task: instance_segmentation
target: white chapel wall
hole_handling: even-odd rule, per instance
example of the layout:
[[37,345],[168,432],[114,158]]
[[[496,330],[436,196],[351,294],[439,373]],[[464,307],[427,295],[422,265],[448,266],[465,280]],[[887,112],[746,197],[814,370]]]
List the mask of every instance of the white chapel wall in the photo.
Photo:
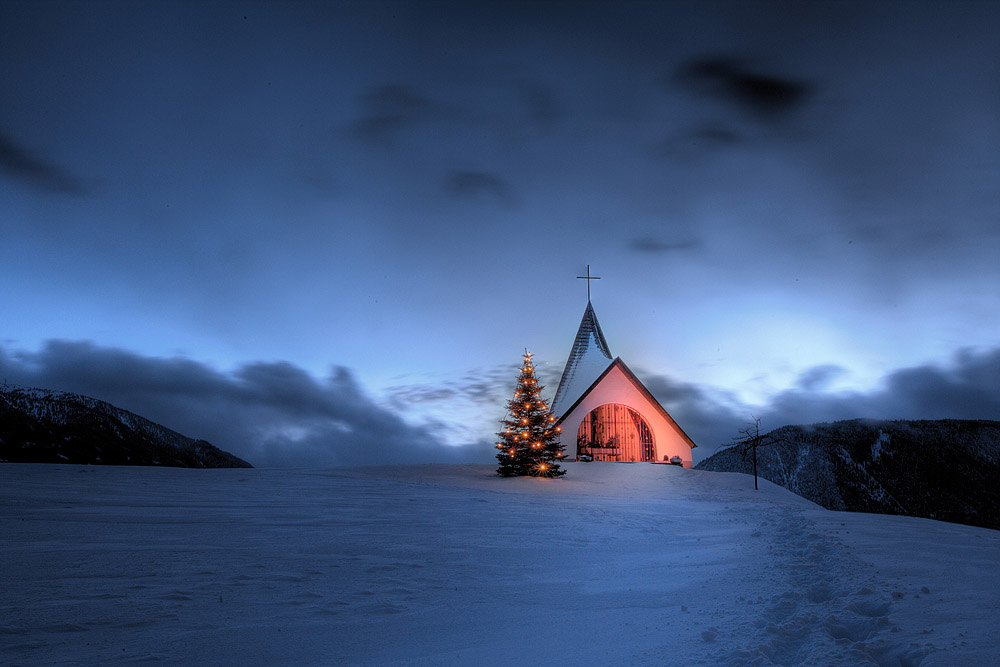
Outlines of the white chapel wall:
[[633,383],[619,367],[615,365],[598,386],[573,410],[568,414],[561,424],[560,443],[565,447],[565,455],[568,460],[575,460],[577,453],[577,434],[581,423],[590,411],[606,403],[618,403],[623,404],[637,411],[648,423],[653,433],[655,452],[655,460],[662,462],[664,457],[680,456],[686,467],[691,467],[692,459],[691,449],[686,440]]

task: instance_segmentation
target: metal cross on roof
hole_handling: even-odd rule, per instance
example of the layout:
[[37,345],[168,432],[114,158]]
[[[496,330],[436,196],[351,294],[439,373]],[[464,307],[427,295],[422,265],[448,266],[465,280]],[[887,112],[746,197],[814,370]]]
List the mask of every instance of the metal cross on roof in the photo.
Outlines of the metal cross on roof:
[[577,279],[583,279],[587,280],[588,298],[588,304],[590,301],[590,281],[593,280],[600,279],[600,277],[594,277],[590,276],[590,267],[588,263],[587,268],[587,276],[577,276]]

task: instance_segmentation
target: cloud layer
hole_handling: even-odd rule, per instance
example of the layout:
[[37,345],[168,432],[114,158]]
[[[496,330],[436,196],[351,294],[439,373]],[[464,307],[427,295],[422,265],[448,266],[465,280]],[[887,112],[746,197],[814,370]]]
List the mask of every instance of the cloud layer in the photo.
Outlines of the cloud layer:
[[[202,438],[261,467],[286,467],[411,463],[492,462],[491,433],[482,433],[478,443],[457,447],[444,444],[442,435],[454,431],[454,426],[425,417],[415,425],[399,415],[442,414],[441,405],[449,406],[457,421],[465,403],[485,415],[501,411],[512,386],[513,370],[506,366],[435,384],[390,387],[387,408],[367,394],[349,369],[337,366],[322,380],[287,362],[252,362],[227,373],[184,357],[146,357],[126,350],[77,341],[49,341],[37,352],[0,349],[0,378],[7,382],[75,392],[108,401],[191,437]],[[638,372],[647,386],[699,446],[696,461],[708,456],[720,445],[728,444],[752,415],[760,417],[764,428],[856,418],[909,419],[1000,419],[1000,348],[982,351],[962,350],[946,365],[922,365],[893,371],[871,392],[830,392],[826,386],[843,371],[834,365],[817,366],[802,373],[795,387],[772,396],[765,405],[750,406],[723,390],[677,381],[667,376]],[[553,392],[557,380],[553,376],[548,386]]]
[[488,443],[458,447],[445,445],[434,434],[433,425],[413,426],[366,394],[348,368],[335,367],[328,378],[319,380],[288,362],[253,362],[227,373],[185,358],[145,357],[120,348],[100,347],[89,342],[49,341],[38,352],[6,351],[0,348],[0,378],[7,382],[74,392],[97,398],[132,411],[190,437],[201,438],[260,467],[363,465],[393,462],[420,463],[488,462],[491,455]]
[[772,117],[789,113],[805,102],[812,89],[811,84],[758,71],[752,70],[738,58],[720,55],[691,60],[679,66],[676,75],[678,81],[699,93],[721,98],[748,112],[765,117]]
[[50,162],[39,155],[18,144],[0,130],[0,171],[21,182],[50,193],[77,195],[84,194],[85,190],[80,180],[60,166]]
[[765,405],[752,406],[741,403],[731,395],[700,386],[679,383],[663,375],[641,376],[646,385],[702,449],[696,453],[696,459],[704,458],[737,435],[737,429],[751,420],[751,416],[759,417],[763,428],[769,430],[791,424],[807,424],[857,418],[893,419],[1000,419],[1000,347],[985,351],[961,350],[945,365],[928,364],[895,370],[885,376],[876,388],[869,392],[853,391],[840,392],[827,390],[827,383],[843,372],[836,365],[821,365],[803,371],[795,387],[775,394]]

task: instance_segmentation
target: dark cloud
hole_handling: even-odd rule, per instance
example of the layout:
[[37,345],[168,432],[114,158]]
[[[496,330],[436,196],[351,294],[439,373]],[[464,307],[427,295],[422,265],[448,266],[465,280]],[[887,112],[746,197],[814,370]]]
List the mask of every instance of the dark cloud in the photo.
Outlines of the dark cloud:
[[[503,406],[516,386],[518,374],[518,364],[506,364],[487,370],[479,369],[469,372],[457,380],[434,384],[424,383],[389,387],[386,391],[391,405],[400,410],[423,404],[445,401],[453,403],[464,402],[480,407]],[[538,376],[542,382],[547,382],[546,377],[552,377],[552,372],[545,369],[538,369]],[[553,381],[558,382],[558,376]]]
[[724,99],[745,110],[761,116],[773,116],[787,113],[802,105],[811,93],[814,86],[805,82],[753,71],[737,58],[725,56],[713,56],[687,61],[678,68],[672,79],[696,92]]
[[[868,392],[849,392],[829,393],[822,390],[822,386],[804,386],[800,379],[799,386],[776,395],[759,415],[769,429],[788,424],[804,424],[862,417],[884,419],[1000,419],[1000,348],[984,352],[959,351],[948,365],[923,365],[897,370],[887,375],[875,390]],[[823,376],[832,366],[822,366],[805,372],[802,377]]]
[[297,180],[317,193],[328,196],[341,194],[342,188],[331,166],[325,165],[319,158],[306,158],[296,169]]
[[967,350],[957,352],[951,365],[946,367],[927,365],[900,370],[888,375],[882,398],[887,406],[895,409],[899,418],[935,418],[1000,419],[1000,348],[982,352]]
[[819,365],[802,372],[797,380],[797,386],[803,389],[811,391],[825,387],[835,378],[842,375],[846,372],[844,368],[836,365]]
[[738,428],[748,422],[753,414],[761,419],[762,428],[769,430],[792,424],[809,424],[857,418],[890,419],[1000,419],[1000,348],[982,352],[960,351],[946,366],[924,365],[897,370],[887,375],[876,389],[869,392],[829,392],[824,389],[828,382],[845,371],[837,365],[823,365],[808,369],[800,375],[797,386],[774,395],[764,406],[747,406],[728,393],[714,393],[709,388],[677,382],[663,375],[640,375],[644,383],[699,446],[695,458],[699,460],[713,453],[718,446],[730,443]]
[[698,446],[694,453],[696,461],[711,454],[719,443],[728,443],[735,432],[735,426],[739,424],[743,418],[738,400],[725,394],[714,394],[707,388],[688,383],[678,382],[667,376],[640,374],[640,378],[650,391]]
[[736,131],[722,125],[706,124],[698,128],[690,134],[692,138],[705,144],[720,145],[731,145],[736,144],[742,141],[742,136]]
[[689,240],[670,242],[647,236],[636,238],[629,242],[629,249],[638,252],[656,254],[660,254],[698,249],[701,244],[693,240]]
[[38,352],[6,352],[0,348],[0,376],[8,382],[81,393],[125,408],[190,437],[204,439],[257,465],[267,467],[361,465],[392,462],[488,462],[491,453],[485,444],[454,447],[443,445],[432,434],[434,425],[418,426],[408,423],[367,396],[348,369],[336,366],[329,377],[320,381],[288,362],[261,362],[245,364],[232,372],[222,372],[204,364],[184,358],[145,357],[119,348],[100,347],[88,342],[50,341]]
[[480,171],[454,171],[447,176],[446,188],[449,193],[457,197],[477,198],[482,197],[488,198],[504,204],[512,204],[515,199],[513,188],[506,180],[496,174]]
[[723,123],[704,123],[691,131],[667,137],[655,147],[654,153],[655,157],[663,157],[677,159],[686,162],[696,160],[722,150],[734,147],[745,143],[746,138],[743,134]]
[[458,394],[456,390],[452,388],[428,385],[412,385],[408,386],[394,386],[386,389],[390,396],[390,403],[398,409],[423,404],[455,399]]
[[13,178],[46,191],[61,194],[80,195],[86,193],[81,181],[62,168],[48,161],[19,145],[4,133],[0,131],[0,170]]
[[551,128],[564,118],[565,110],[555,94],[549,87],[539,83],[527,82],[521,84],[518,89],[520,99],[526,110],[529,121],[540,127],[547,129]]
[[359,99],[362,109],[361,115],[353,125],[354,134],[365,141],[372,143],[380,143],[393,138],[397,133],[410,128],[427,116],[432,108],[431,102],[414,89],[405,85],[392,84],[376,87],[361,95]]
[[371,88],[358,97],[360,112],[349,129],[354,136],[373,146],[393,145],[405,135],[418,142],[432,135],[435,146],[461,146],[476,138],[498,140],[506,146],[518,146],[547,134],[566,117],[565,105],[549,84],[534,80],[508,79],[504,70],[488,69],[481,73],[480,87],[464,90],[458,94],[431,99],[410,85],[390,84]]

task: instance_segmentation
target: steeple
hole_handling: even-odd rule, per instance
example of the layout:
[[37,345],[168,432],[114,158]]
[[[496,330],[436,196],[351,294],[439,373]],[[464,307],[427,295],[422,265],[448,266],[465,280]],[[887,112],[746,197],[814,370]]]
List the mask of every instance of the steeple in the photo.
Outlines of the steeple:
[[591,303],[588,298],[588,303],[578,330],[575,341],[566,364],[552,404],[553,413],[557,416],[562,416],[563,412],[573,404],[609,366],[613,359]]

